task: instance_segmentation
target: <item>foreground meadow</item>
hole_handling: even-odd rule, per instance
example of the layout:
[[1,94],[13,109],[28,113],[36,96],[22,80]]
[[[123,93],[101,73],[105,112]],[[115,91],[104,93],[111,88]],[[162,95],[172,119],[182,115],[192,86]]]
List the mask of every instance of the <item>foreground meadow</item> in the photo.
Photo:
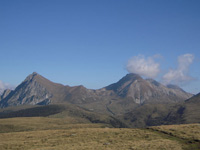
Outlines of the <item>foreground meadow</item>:
[[[183,126],[166,126],[156,127],[145,129],[112,128],[107,125],[103,124],[93,124],[87,123],[81,124],[73,122],[73,124],[69,123],[69,120],[63,119],[54,118],[36,117],[30,118],[20,118],[0,119],[0,150],[11,149],[21,150],[25,149],[32,150],[92,150],[100,150],[142,150],[146,149],[151,150],[166,150],[197,149],[199,148],[199,141],[198,140],[200,135],[199,130],[199,124],[188,125]],[[171,127],[174,132],[174,135],[170,134],[167,134]],[[183,136],[181,134],[185,135],[185,139],[178,138]],[[186,127],[187,126],[187,132],[183,133]],[[191,134],[190,129],[192,132]]]

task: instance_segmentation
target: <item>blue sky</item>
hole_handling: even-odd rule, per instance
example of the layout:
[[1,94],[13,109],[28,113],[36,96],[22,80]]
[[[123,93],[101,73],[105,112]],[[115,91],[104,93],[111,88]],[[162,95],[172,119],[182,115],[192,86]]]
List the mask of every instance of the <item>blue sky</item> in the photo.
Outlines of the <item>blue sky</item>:
[[[49,79],[55,82],[73,86],[81,84],[88,88],[97,89],[117,81],[128,73],[127,64],[131,62],[138,63],[141,59],[146,65],[147,71],[157,64],[158,73],[154,76],[141,73],[145,77],[152,77],[159,81],[163,82],[163,77],[167,74],[169,78],[170,72],[176,74],[176,78],[171,77],[170,83],[178,83],[184,90],[194,93],[200,92],[200,72],[199,68],[200,60],[200,0],[99,0],[0,0],[0,7],[0,81],[6,84],[17,85],[21,83],[25,77],[35,71]],[[180,74],[184,74],[182,80],[176,82]],[[186,66],[182,71],[180,66]],[[180,64],[179,60],[187,65]],[[191,57],[192,61],[188,62]]]

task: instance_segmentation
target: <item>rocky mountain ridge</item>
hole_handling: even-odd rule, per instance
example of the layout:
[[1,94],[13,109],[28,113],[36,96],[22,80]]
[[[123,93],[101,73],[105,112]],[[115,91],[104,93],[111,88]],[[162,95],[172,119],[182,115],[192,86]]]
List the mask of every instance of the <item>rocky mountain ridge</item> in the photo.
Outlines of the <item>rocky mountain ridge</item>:
[[182,101],[191,97],[193,95],[186,92],[179,88],[167,87],[161,84],[154,80],[150,79],[146,80],[136,74],[128,74],[116,83],[110,85],[104,88],[98,90],[94,90],[88,89],[83,86],[76,86],[72,87],[52,82],[35,72],[34,72],[26,78],[14,91],[5,91],[1,97],[0,106],[1,108],[10,106],[25,105],[45,105],[50,104],[67,102],[75,104],[82,104],[100,102],[105,100],[120,99],[129,99],[133,102],[130,103],[142,104],[147,103],[162,103],[175,102]]
[[152,79],[144,79],[138,75],[136,74],[128,74],[116,83],[110,85],[104,88],[107,90],[113,90],[119,96],[123,97],[127,97],[132,98],[135,102],[139,104],[156,102],[157,103],[161,103],[176,102],[184,100],[191,97],[193,95],[184,91],[180,88],[179,87],[170,85],[171,86],[165,86],[158,82]]
[[[199,114],[200,94],[194,96],[191,94],[184,91],[180,88],[174,85],[165,86],[158,82],[152,79],[144,79],[136,74],[128,74],[117,82],[103,88],[96,90],[88,89],[83,86],[67,86],[52,82],[35,72],[30,75],[14,90],[5,90],[0,99],[0,118],[12,117],[35,116],[45,116],[53,113],[56,116],[69,116],[89,119],[92,122],[107,122],[113,124],[112,122],[118,126],[137,127],[143,127],[155,125],[170,124],[192,123],[196,123],[200,122]],[[59,107],[64,105],[68,107],[65,108]],[[37,105],[42,105],[41,107]],[[19,107],[12,107],[17,106]]]

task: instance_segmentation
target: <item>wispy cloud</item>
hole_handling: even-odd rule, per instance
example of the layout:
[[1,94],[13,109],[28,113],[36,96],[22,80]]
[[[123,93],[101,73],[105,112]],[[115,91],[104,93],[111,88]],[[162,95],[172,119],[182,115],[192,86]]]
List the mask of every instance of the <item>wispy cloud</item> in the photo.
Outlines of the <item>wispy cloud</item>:
[[163,83],[166,84],[176,84],[181,85],[189,82],[195,79],[193,78],[189,75],[189,68],[191,64],[192,64],[194,59],[194,55],[190,54],[185,54],[178,57],[178,65],[176,69],[170,69],[163,77]]
[[14,86],[11,85],[7,83],[4,83],[4,82],[0,80],[0,94],[2,94],[2,92],[6,89],[14,89]]
[[152,78],[156,77],[159,73],[160,71],[160,64],[156,62],[155,63],[155,59],[159,56],[160,58],[160,55],[155,55],[151,57],[147,57],[146,59],[146,57],[142,55],[137,55],[139,56],[135,56],[130,59],[127,64],[126,68],[128,72],[133,73],[139,74],[139,75],[147,77]]

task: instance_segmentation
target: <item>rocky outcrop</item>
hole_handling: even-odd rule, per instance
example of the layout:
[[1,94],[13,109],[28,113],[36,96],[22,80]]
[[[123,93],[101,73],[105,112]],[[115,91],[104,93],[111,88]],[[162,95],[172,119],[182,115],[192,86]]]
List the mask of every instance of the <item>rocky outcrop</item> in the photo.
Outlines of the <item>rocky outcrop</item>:
[[90,90],[81,85],[82,86],[76,86],[72,87],[68,86],[65,86],[61,84],[54,83],[45,78],[38,74],[38,73],[35,72],[30,75],[13,91],[11,93],[2,95],[2,98],[0,102],[0,106],[1,108],[10,106],[25,105],[46,105],[50,103],[63,103],[67,102],[77,104],[87,103],[100,100],[105,96],[110,95],[108,94],[103,94],[107,92],[106,91],[102,91]]
[[38,76],[38,74],[37,73],[33,73],[24,80],[15,90],[11,92],[1,100],[0,105],[0,107],[14,106],[21,105],[29,104],[31,105],[35,105],[44,101],[46,103],[42,103],[46,105],[46,104],[50,103],[52,95],[49,91],[36,80],[36,76]]

